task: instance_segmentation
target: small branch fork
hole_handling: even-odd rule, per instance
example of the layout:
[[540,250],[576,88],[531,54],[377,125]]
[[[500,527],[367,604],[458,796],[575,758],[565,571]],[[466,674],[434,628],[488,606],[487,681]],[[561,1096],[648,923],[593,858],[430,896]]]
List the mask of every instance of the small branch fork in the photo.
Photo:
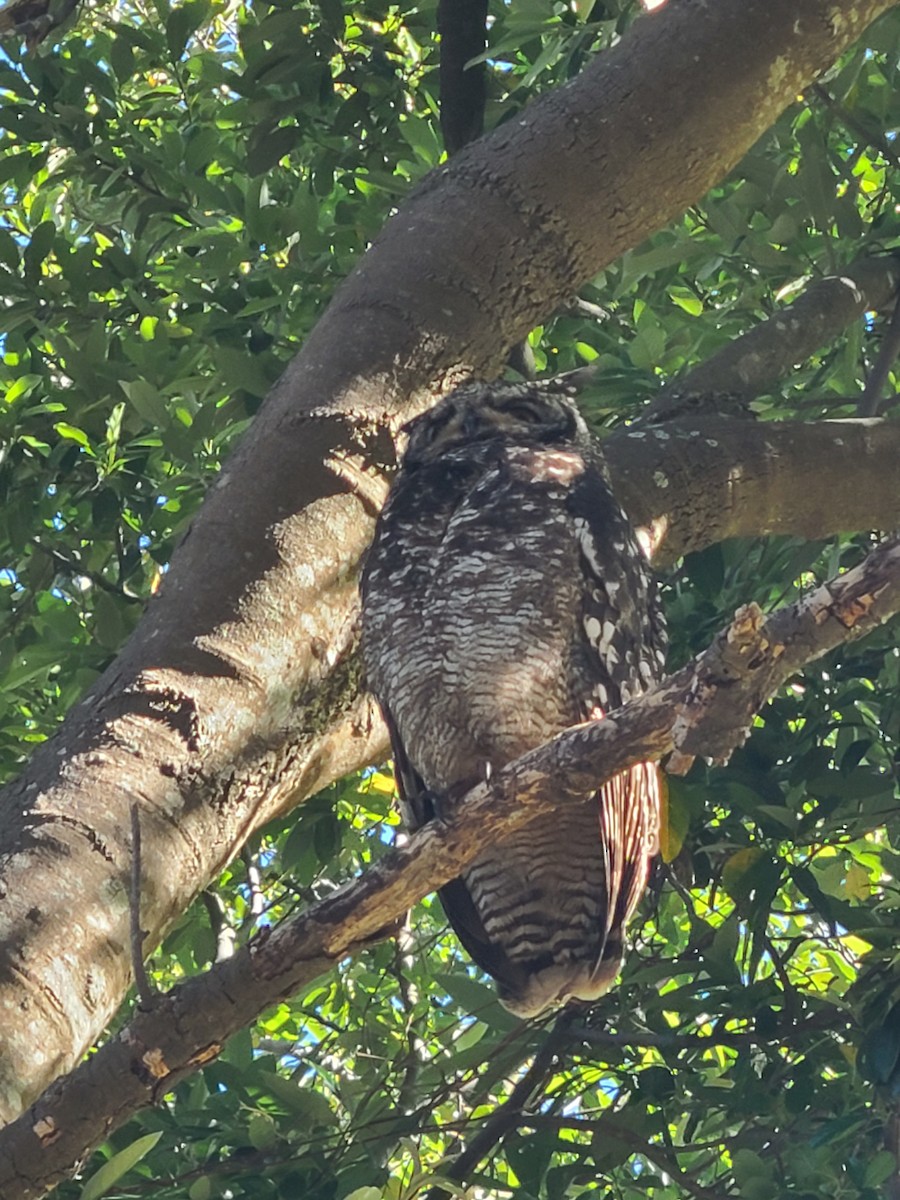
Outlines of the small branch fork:
[[798,602],[765,617],[755,604],[741,609],[705,652],[644,696],[598,722],[577,726],[517,760],[471,791],[454,823],[431,822],[362,876],[301,915],[261,933],[227,961],[157,997],[149,1011],[140,1011],[123,1031],[49,1089],[24,1115],[0,1133],[0,1194],[6,1200],[34,1200],[66,1176],[83,1157],[129,1117],[219,1054],[228,1037],[254,1020],[260,1012],[330,970],[336,962],[380,938],[418,899],[457,876],[486,844],[526,824],[550,802],[588,795],[607,779],[635,763],[678,752],[682,759],[701,754],[722,761],[745,739],[754,714],[791,674],[836,646],[863,637],[900,611],[900,536],[878,545],[859,566],[829,581]]

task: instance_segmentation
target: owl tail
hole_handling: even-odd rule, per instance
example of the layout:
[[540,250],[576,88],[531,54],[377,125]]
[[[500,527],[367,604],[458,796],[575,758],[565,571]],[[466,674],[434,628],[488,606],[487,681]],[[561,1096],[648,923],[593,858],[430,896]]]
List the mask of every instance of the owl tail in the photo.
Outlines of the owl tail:
[[639,763],[608,781],[599,792],[601,838],[605,868],[606,906],[605,943],[623,943],[626,925],[646,890],[651,862],[659,847],[660,821],[660,778],[657,763]]

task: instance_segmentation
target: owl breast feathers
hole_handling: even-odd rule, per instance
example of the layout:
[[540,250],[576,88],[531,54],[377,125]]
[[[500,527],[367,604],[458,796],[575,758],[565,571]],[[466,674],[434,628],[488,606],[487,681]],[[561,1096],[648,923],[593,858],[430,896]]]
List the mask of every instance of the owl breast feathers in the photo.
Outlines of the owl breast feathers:
[[[377,528],[362,578],[364,652],[368,680],[388,723],[405,819],[413,829],[435,816],[451,817],[461,797],[490,773],[573,724],[600,717],[650,686],[663,671],[665,631],[650,571],[632,529],[611,491],[602,457],[564,384],[544,384],[474,384],[459,389],[409,425],[409,446]],[[621,963],[625,925],[645,889],[650,862],[657,848],[659,815],[658,775],[654,764],[642,764],[616,777],[583,803],[565,802],[483,853],[439,894],[447,916],[472,959],[497,980],[501,1001],[524,1018],[571,999],[594,1000],[612,985]]]

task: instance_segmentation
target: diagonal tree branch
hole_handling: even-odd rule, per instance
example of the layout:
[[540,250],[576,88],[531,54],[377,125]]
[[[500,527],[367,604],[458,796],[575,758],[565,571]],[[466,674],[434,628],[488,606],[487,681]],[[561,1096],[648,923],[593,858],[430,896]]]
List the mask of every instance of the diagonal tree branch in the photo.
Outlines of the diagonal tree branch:
[[70,1172],[83,1156],[137,1109],[152,1103],[180,1080],[217,1056],[229,1036],[255,1019],[264,1010],[378,938],[418,899],[455,877],[485,844],[523,825],[554,797],[559,802],[589,794],[603,781],[637,761],[659,758],[672,751],[723,758],[744,738],[754,713],[794,671],[835,647],[861,637],[900,611],[900,536],[880,545],[857,567],[767,618],[753,605],[741,610],[704,653],[650,692],[601,721],[575,727],[525,755],[470,792],[453,825],[432,821],[367,873],[304,913],[257,937],[228,960],[169,992],[65,1078],[60,1079],[30,1110],[0,1134],[0,1194],[7,1200],[34,1200]]
[[900,257],[894,254],[860,258],[837,275],[815,281],[789,305],[730,343],[682,379],[665,386],[642,414],[642,422],[662,423],[686,410],[686,398],[728,394],[734,399],[752,399],[792,374],[793,366],[827,344],[868,311],[888,306],[900,287]]
[[[530,1065],[514,1086],[509,1095],[481,1126],[461,1152],[442,1173],[442,1179],[454,1183],[464,1183],[504,1138],[522,1122],[524,1110],[546,1086],[548,1074],[552,1074],[567,1038],[574,1014],[564,1011],[558,1018],[535,1054]],[[450,1193],[442,1186],[436,1185],[427,1195],[426,1200],[449,1200]]]

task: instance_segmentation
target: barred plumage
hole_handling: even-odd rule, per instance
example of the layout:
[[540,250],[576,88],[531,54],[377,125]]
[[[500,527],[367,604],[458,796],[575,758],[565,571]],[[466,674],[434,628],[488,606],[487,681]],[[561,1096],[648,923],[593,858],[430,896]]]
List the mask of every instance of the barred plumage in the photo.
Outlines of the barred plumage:
[[[628,521],[611,492],[604,461],[564,385],[552,381],[542,384],[473,384],[459,389],[409,426],[409,445],[378,526],[362,579],[364,651],[369,683],[386,716],[406,819],[414,829],[436,814],[450,816],[459,798],[487,774],[569,726],[602,715],[646,689],[661,673],[666,642],[651,572]],[[529,1017],[570,998],[595,999],[612,985],[622,958],[624,926],[643,892],[658,836],[658,780],[656,766],[643,764],[609,782],[594,799],[561,806],[485,852],[440,894],[446,914],[471,957],[498,981],[500,998],[514,1013]]]

